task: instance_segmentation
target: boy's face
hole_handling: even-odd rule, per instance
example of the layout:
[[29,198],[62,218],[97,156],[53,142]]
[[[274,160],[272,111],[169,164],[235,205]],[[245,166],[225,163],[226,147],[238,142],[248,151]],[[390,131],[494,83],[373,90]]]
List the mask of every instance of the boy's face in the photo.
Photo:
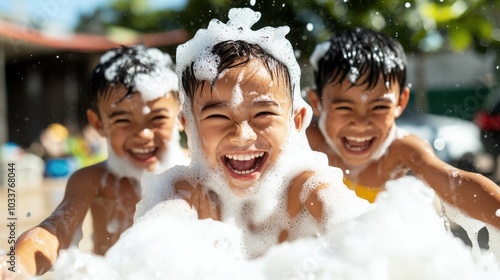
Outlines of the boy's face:
[[89,121],[102,135],[108,139],[109,146],[113,151],[115,155],[128,161],[134,166],[141,170],[152,171],[159,165],[163,155],[167,152],[169,141],[174,133],[179,133],[174,128],[180,108],[179,103],[173,95],[169,93],[168,97],[161,97],[151,101],[145,102],[142,98],[141,94],[135,93],[124,98],[127,91],[124,86],[116,86],[110,90],[106,98],[100,97],[98,104],[100,119],[94,111],[89,110],[87,114]]
[[[315,94],[309,94],[310,101],[316,115],[320,118],[319,122],[330,146],[346,164],[353,166],[364,164],[368,162],[382,145],[389,135],[391,129],[395,124],[395,119],[401,115],[408,101],[409,91],[407,87],[400,95],[400,86],[396,83],[391,83],[390,87],[386,88],[384,80],[380,78],[376,86],[371,89],[366,89],[366,84],[362,85],[358,84],[351,86],[350,80],[346,79],[341,83],[328,83],[323,89],[322,98],[320,102]],[[365,77],[360,77],[357,81],[363,81]]]
[[[272,78],[266,68],[259,61],[251,60],[245,65],[229,69],[222,73],[216,81],[212,89],[209,83],[205,83],[194,96],[192,109],[202,150],[207,159],[211,169],[221,168],[232,192],[239,196],[249,196],[258,190],[251,188],[271,166],[276,164],[286,140],[292,118],[291,114],[292,104],[289,91],[279,76]],[[304,112],[301,111],[294,116],[295,128],[300,129]]]

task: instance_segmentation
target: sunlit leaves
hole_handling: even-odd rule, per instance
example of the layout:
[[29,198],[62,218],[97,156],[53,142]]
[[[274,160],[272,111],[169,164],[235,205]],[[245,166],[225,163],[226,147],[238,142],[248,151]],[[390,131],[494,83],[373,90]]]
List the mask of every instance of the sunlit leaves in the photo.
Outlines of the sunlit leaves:
[[424,17],[428,17],[439,23],[446,22],[456,19],[463,15],[463,13],[468,9],[468,4],[463,1],[459,0],[450,5],[447,5],[442,3],[438,3],[432,2],[423,3],[418,7],[421,13]]
[[458,27],[454,28],[450,28],[448,31],[448,38],[450,45],[451,49],[455,51],[460,52],[464,51],[469,48],[469,47],[472,42],[473,38],[471,33],[467,28],[463,28]]
[[[119,26],[142,32],[147,32],[178,28],[183,28],[193,34],[200,28],[205,28],[213,17],[226,22],[228,10],[232,7],[249,7],[262,13],[262,18],[255,27],[288,25],[291,30],[287,36],[293,43],[294,47],[307,57],[317,42],[325,40],[329,33],[357,26],[368,27],[385,33],[398,39],[407,51],[435,51],[446,48],[456,51],[462,51],[471,47],[483,51],[487,48],[500,48],[500,42],[500,5],[500,0],[252,0],[188,0],[184,9],[178,11],[170,10],[148,10],[148,1],[132,0],[115,0],[112,5],[100,9],[91,16],[83,16],[80,30],[96,30],[98,24],[104,30],[111,26]],[[439,37],[442,41],[435,41]]]

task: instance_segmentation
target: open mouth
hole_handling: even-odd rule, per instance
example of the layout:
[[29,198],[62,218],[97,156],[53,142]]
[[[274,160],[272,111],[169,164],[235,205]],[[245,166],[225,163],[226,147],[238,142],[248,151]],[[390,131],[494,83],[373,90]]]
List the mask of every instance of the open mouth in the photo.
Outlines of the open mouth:
[[267,152],[251,152],[253,153],[237,154],[228,154],[223,156],[222,160],[226,167],[232,172],[238,175],[247,175],[251,174],[260,170],[267,157]]
[[158,149],[157,147],[151,147],[149,148],[135,148],[130,150],[129,152],[131,156],[135,159],[139,161],[147,161],[155,156]]
[[370,149],[371,146],[376,138],[377,137],[343,137],[342,140],[344,146],[348,151],[356,153],[362,153]]

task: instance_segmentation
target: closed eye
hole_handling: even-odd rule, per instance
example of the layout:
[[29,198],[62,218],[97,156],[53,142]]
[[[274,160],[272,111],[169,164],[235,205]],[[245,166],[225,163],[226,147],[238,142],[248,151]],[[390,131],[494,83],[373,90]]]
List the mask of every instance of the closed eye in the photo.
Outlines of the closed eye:
[[260,112],[255,115],[255,117],[266,116],[273,115],[271,116],[277,115],[276,113],[269,111],[262,111],[264,112]]
[[161,116],[156,116],[152,118],[154,120],[152,121],[159,120],[163,120],[170,119],[170,116],[160,115]]
[[383,105],[380,105],[376,106],[372,109],[375,110],[383,110],[390,109],[390,106]]
[[226,119],[230,119],[226,116],[221,114],[211,114],[213,115],[209,115],[204,119],[215,119],[219,118]]
[[112,123],[122,123],[122,124],[126,123],[130,123],[130,120],[126,119],[115,119],[117,120],[113,120]]
[[338,107],[334,108],[337,110],[353,110],[349,107],[345,106],[340,106]]

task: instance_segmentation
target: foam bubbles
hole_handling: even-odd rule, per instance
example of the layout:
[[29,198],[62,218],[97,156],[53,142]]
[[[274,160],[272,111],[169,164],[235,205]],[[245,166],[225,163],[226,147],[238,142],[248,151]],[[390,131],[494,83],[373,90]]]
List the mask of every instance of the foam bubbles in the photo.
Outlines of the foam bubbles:
[[241,231],[230,224],[207,220],[198,220],[190,214],[188,205],[183,212],[175,213],[158,207],[126,232],[104,257],[87,254],[71,249],[62,252],[54,268],[55,279],[227,279],[330,279],[353,280],[371,279],[386,280],[409,279],[454,279],[458,280],[481,279],[488,280],[499,279],[500,273],[498,265],[489,253],[484,253],[478,261],[474,261],[467,246],[447,231],[433,204],[434,191],[413,177],[406,177],[388,182],[387,189],[378,196],[372,210],[354,219],[330,226],[326,235],[313,238],[304,238],[274,246],[262,256],[254,260],[245,260],[240,247]]
[[318,63],[321,58],[325,56],[325,55],[328,51],[330,49],[331,43],[330,41],[326,41],[316,45],[311,56],[310,57],[310,63],[314,70],[317,71],[318,69]]
[[[170,168],[175,165],[188,165],[190,160],[185,154],[180,144],[180,136],[178,132],[178,125],[177,122],[172,130],[173,132],[170,139],[166,145],[166,148],[163,154],[159,155],[159,162],[153,171],[155,173],[159,173]],[[137,167],[125,157],[118,156],[114,151],[108,139],[108,158],[106,162],[107,169],[112,173],[119,178],[125,177],[132,178],[139,182],[144,174],[147,173],[147,170]],[[154,133],[148,128],[144,129],[144,133]]]
[[[218,43],[229,40],[243,40],[252,44],[258,44],[268,53],[286,66],[289,72],[294,92],[294,108],[307,107],[307,113],[302,126],[304,130],[308,125],[312,116],[312,111],[300,95],[300,79],[301,73],[300,68],[295,58],[294,52],[291,43],[284,37],[290,30],[288,26],[283,26],[275,28],[271,27],[265,27],[258,30],[252,30],[251,27],[259,20],[261,16],[260,12],[256,12],[248,8],[232,8],[229,12],[229,20],[226,24],[216,19],[211,20],[207,29],[200,29],[191,40],[179,46],[177,50],[177,66],[176,71],[179,77],[182,76],[182,72],[194,62],[193,70],[196,78],[200,80],[204,80],[213,83],[217,75],[217,67],[220,61],[218,57],[212,54],[212,47]],[[190,102],[186,100],[182,100],[184,105],[182,109],[190,110]],[[186,99],[185,93],[181,96]],[[181,87],[180,92],[185,92]]]
[[[141,72],[136,73],[138,69],[134,68],[129,69],[129,73],[125,78],[125,83],[131,85],[134,91],[139,91],[145,101],[153,100],[163,96],[173,91],[178,91],[178,81],[175,72],[171,69],[173,65],[173,61],[169,54],[161,52],[158,48],[147,48],[140,45],[134,47],[138,54],[131,55],[125,54],[112,63],[105,71],[105,78],[109,81],[114,81],[119,73],[120,69],[122,69],[133,60],[138,60],[140,63],[151,66],[153,70],[146,74]],[[100,64],[104,64],[117,55],[117,50],[112,49],[101,56]]]

